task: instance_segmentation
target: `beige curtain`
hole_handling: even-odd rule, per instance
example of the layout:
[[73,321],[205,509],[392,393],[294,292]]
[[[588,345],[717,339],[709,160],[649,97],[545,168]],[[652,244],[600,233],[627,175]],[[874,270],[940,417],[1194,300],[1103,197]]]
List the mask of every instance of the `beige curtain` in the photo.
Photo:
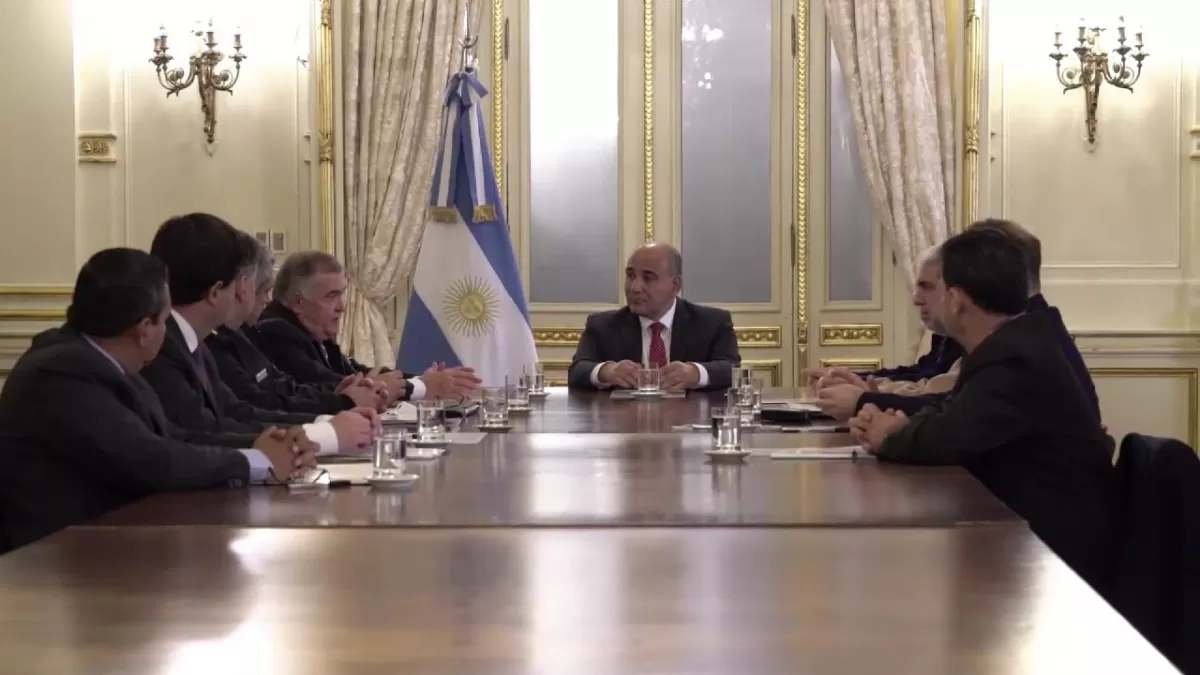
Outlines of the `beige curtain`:
[[345,0],[343,59],[343,134],[342,171],[345,200],[345,263],[350,286],[340,340],[344,348],[364,363],[391,366],[396,358],[385,312],[403,282],[412,274],[426,219],[425,212],[439,139],[443,95],[450,76],[460,67],[460,41],[469,8],[475,24],[477,0]]
[[841,63],[859,141],[858,146],[876,214],[890,237],[910,284],[914,279],[922,252],[950,237],[955,208],[955,175],[954,115],[944,0],[826,0],[830,32]]

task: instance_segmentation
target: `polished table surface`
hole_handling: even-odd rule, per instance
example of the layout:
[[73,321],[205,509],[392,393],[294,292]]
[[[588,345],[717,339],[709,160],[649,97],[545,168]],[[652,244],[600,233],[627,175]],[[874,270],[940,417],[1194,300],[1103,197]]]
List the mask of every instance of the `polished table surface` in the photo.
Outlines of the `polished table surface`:
[[[611,392],[593,392],[569,390],[563,387],[551,387],[549,397],[531,400],[532,411],[524,413],[511,413],[510,418],[514,432],[584,433],[603,432],[634,433],[671,432],[675,426],[708,421],[710,409],[715,406],[724,406],[725,392],[690,392],[683,398],[635,399],[614,399]],[[802,389],[768,389],[764,393],[765,399],[799,399],[806,396]],[[466,421],[468,428],[477,422],[479,416],[473,416]]]
[[304,530],[300,529],[168,528],[73,529],[0,559],[0,654],[24,675],[74,673],[135,675],[193,673],[314,674],[629,675],[659,673],[730,675],[860,675],[1087,674],[1152,675],[1173,672],[1157,653],[1019,523],[936,529],[742,528]]
[[[711,446],[711,437],[703,433],[674,434],[493,434],[475,446],[455,446],[448,455],[431,462],[409,462],[410,470],[421,477],[413,489],[403,493],[377,492],[367,487],[291,492],[283,488],[254,488],[247,491],[222,490],[157,495],[108,514],[95,523],[106,525],[222,525],[247,527],[478,526],[696,526],[728,525],[861,527],[943,525],[1018,520],[1012,512],[963,469],[890,465],[872,460],[778,460],[762,455],[751,456],[741,466],[712,465],[702,452]],[[755,451],[850,443],[844,434],[800,434],[758,433],[746,435],[746,445]],[[330,467],[330,471],[367,472],[369,466]]]

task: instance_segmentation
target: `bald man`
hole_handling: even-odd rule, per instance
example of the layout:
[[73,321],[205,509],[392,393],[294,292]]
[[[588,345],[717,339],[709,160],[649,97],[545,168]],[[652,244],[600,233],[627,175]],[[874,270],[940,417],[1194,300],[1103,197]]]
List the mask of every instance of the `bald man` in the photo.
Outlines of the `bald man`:
[[650,243],[635,250],[629,259],[625,271],[626,307],[590,315],[570,367],[569,387],[579,389],[636,388],[638,369],[644,365],[661,368],[660,384],[665,391],[718,390],[730,387],[733,368],[741,362],[730,312],[695,304],[679,297],[682,287],[682,258],[678,250],[668,244]]

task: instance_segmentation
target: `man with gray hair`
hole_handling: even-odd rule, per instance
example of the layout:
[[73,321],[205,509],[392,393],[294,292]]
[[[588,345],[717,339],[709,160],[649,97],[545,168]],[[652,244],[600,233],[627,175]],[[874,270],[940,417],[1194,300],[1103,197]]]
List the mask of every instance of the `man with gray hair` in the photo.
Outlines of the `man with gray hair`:
[[336,341],[346,307],[345,298],[348,282],[343,266],[333,255],[317,251],[294,253],[286,259],[276,276],[273,299],[263,312],[254,335],[258,347],[281,370],[299,382],[329,388],[337,387],[348,377],[365,376],[384,385],[388,393],[387,402],[428,398],[461,399],[479,387],[480,381],[469,366],[448,368],[436,363],[419,376],[383,368],[372,368],[344,355]]
[[238,232],[245,245],[255,250],[254,260],[245,273],[253,282],[246,293],[238,295],[227,321],[205,339],[222,379],[239,398],[265,409],[322,414],[330,414],[357,407],[382,408],[385,400],[363,377],[349,377],[333,390],[299,383],[276,367],[257,347],[246,333],[250,325],[257,321],[271,298],[274,279],[274,256],[267,247],[246,233]]

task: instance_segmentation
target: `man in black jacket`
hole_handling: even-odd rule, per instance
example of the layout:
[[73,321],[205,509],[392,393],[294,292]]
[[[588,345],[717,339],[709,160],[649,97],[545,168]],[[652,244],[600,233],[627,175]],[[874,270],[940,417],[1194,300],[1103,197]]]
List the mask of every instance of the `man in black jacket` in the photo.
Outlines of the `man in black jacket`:
[[263,409],[316,414],[334,413],[361,406],[378,409],[387,401],[364,377],[350,378],[337,387],[325,388],[300,384],[274,366],[243,331],[247,324],[256,322],[270,300],[274,274],[274,261],[270,250],[247,234],[238,232],[245,245],[255,250],[253,285],[253,293],[236,298],[229,320],[203,340],[214,357],[221,378],[240,399]]
[[95,254],[79,272],[65,327],[41,335],[17,362],[0,395],[0,521],[5,529],[0,551],[24,545],[64,527],[88,520],[150,494],[166,491],[242,486],[276,477],[283,480],[316,464],[312,450],[299,430],[267,429],[240,449],[187,443],[170,425],[153,391],[137,373],[156,356],[164,337],[169,309],[166,267],[149,254],[131,249],[109,249]]
[[1051,317],[1043,312],[1024,313],[1028,300],[1028,271],[1025,253],[1013,239],[997,231],[980,229],[959,234],[942,245],[942,285],[934,313],[950,335],[967,350],[953,393],[945,400],[910,417],[901,412],[882,410],[868,403],[850,425],[861,445],[880,459],[911,464],[963,466],[1028,523],[1033,531],[1082,577],[1096,587],[1104,583],[1113,535],[1111,513],[1115,476],[1104,437],[1076,376],[1062,353]]
[[349,376],[364,375],[374,381],[382,382],[389,393],[389,403],[396,400],[417,400],[425,398],[460,399],[475,390],[480,383],[471,367],[443,368],[436,364],[420,376],[384,368],[371,368],[343,354],[336,340],[346,306],[347,279],[341,263],[325,252],[309,251],[294,253],[285,260],[276,277],[273,299],[252,331],[246,331],[262,352],[281,370],[299,382],[324,387],[335,387]]
[[695,304],[681,298],[683,260],[678,250],[668,244],[650,243],[637,248],[628,260],[625,272],[626,308],[592,314],[588,317],[569,370],[569,386],[578,389],[635,388],[642,363],[661,369],[661,387],[667,391],[728,389],[732,380],[732,369],[741,362],[730,312],[722,309]]
[[235,229],[218,217],[200,212],[169,219],[160,227],[152,243],[151,253],[167,264],[172,305],[162,350],[142,374],[157,393],[169,420],[181,428],[224,435],[239,434],[252,436],[270,424],[302,424],[307,437],[320,448],[321,454],[362,447],[371,442],[378,420],[374,410],[357,409],[339,413],[330,419],[315,419],[313,414],[265,410],[239,399],[225,384],[208,349],[199,339],[227,321],[238,295],[249,293],[254,249],[248,247]]

